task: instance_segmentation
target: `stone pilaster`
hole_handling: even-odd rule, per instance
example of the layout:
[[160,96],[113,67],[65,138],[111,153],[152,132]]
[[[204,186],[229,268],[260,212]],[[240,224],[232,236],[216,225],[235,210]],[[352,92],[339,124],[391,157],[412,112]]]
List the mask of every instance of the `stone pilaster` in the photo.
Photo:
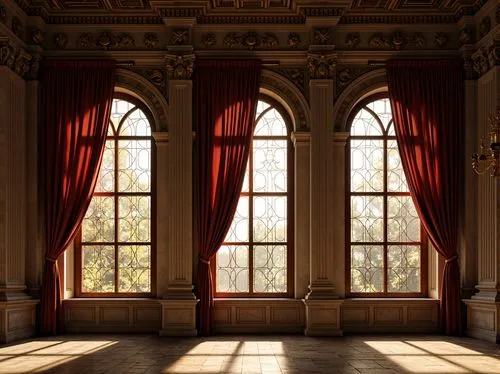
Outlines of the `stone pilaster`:
[[341,301],[335,291],[335,240],[332,215],[335,209],[334,195],[331,190],[332,186],[332,169],[335,167],[331,164],[333,148],[330,142],[333,122],[334,81],[336,62],[334,54],[328,54],[320,53],[310,53],[308,57],[308,66],[311,79],[309,84],[311,109],[310,198],[310,279],[309,292],[304,301],[306,309],[306,335],[341,335],[340,320],[340,309]]
[[[498,323],[500,319],[500,248],[499,244],[500,226],[500,209],[498,198],[500,191],[500,181],[488,175],[477,177],[477,225],[478,283],[475,288],[479,291],[469,300],[464,300],[467,306],[467,335],[487,340],[500,342],[500,327]],[[486,138],[489,130],[488,118],[500,107],[500,67],[495,66],[480,77],[477,82],[477,139]]]
[[294,261],[295,265],[295,298],[304,298],[307,292],[310,280],[310,213],[310,132],[293,132],[292,139],[295,148],[294,152],[295,160],[295,205],[295,257]]
[[192,222],[192,149],[193,140],[192,107],[192,85],[191,76],[193,69],[194,55],[167,55],[167,70],[169,74],[169,143],[164,153],[166,166],[162,174],[164,179],[163,184],[166,188],[166,200],[163,205],[159,206],[159,211],[164,210],[166,214],[158,218],[165,226],[159,226],[158,231],[166,230],[164,237],[166,245],[166,263],[158,265],[158,272],[166,266],[168,275],[166,289],[160,296],[166,300],[161,301],[162,307],[162,329],[159,335],[196,335],[195,320],[195,307],[197,302],[193,293],[192,276],[192,255],[193,245]]

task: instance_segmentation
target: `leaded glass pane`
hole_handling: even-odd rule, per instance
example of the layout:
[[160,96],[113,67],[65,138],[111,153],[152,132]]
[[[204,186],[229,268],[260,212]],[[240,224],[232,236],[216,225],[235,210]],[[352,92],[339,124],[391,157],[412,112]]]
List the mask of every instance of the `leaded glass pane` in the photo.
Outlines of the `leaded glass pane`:
[[350,143],[351,147],[351,192],[382,192],[384,188],[384,144],[382,140],[363,140],[351,139]]
[[95,189],[94,193],[101,192],[113,192],[115,188],[115,176],[114,172],[115,166],[115,143],[112,139],[105,142],[105,148],[103,153],[103,157],[100,170]]
[[405,176],[399,152],[398,146],[396,140],[387,140],[387,188],[388,192],[408,192],[408,187]]
[[271,106],[267,103],[263,101],[259,100],[257,106],[256,114],[256,118],[265,110]]
[[216,263],[217,267],[216,272],[216,292],[240,293],[249,291],[249,247],[246,245],[228,246],[222,245],[218,251],[216,257]]
[[114,99],[112,104],[112,108],[110,118],[111,121],[116,132],[117,129],[118,131],[118,128],[120,121],[127,112],[135,107],[135,105],[127,101],[118,99]]
[[130,246],[118,246],[118,265],[119,277],[118,292],[151,292],[151,247],[148,245],[132,245]]
[[82,292],[94,292],[98,293],[111,292],[115,292],[115,267],[114,246],[110,245],[82,245]]
[[356,115],[352,123],[351,128],[350,134],[354,136],[382,136],[383,134],[382,129],[379,123],[370,112],[365,109],[361,109]]
[[387,239],[391,242],[420,242],[420,221],[411,197],[409,196],[389,196],[388,199]]
[[253,192],[286,192],[287,180],[287,140],[253,140]]
[[253,282],[254,292],[263,293],[275,293],[286,292],[287,288],[287,270],[286,266],[287,262],[287,247],[283,245],[274,245],[264,246],[260,245],[258,246],[254,246],[253,254],[254,268],[254,275]]
[[120,140],[118,143],[119,150],[118,159],[118,192],[151,192],[151,140]]
[[241,196],[239,199],[237,209],[235,214],[230,228],[225,238],[224,242],[248,242],[249,238],[249,198],[245,196]]
[[383,196],[351,196],[351,242],[383,242],[384,238],[384,227]]
[[254,136],[287,136],[287,130],[285,122],[283,118],[279,112],[275,109],[270,109],[262,116],[256,125],[254,132]]
[[136,109],[128,115],[126,119],[124,120],[120,129],[119,136],[151,136],[151,130],[148,119],[142,110]]
[[253,220],[253,238],[254,242],[286,242],[287,238],[287,225],[286,204],[287,200],[286,196],[253,196],[253,211],[254,215]]
[[388,246],[387,262],[388,270],[388,292],[420,292],[420,246],[412,245],[408,245],[394,246]]
[[118,199],[118,242],[151,242],[151,196],[120,196]]
[[114,214],[114,197],[93,196],[90,203],[83,221],[82,224],[82,242],[113,242],[114,240],[115,219]]
[[380,245],[353,245],[351,248],[350,259],[351,257],[351,292],[383,292],[384,288],[384,247]]
[[366,105],[366,107],[372,110],[376,114],[378,118],[382,123],[386,132],[389,124],[392,119],[392,114],[391,110],[390,101],[387,97],[383,99],[373,101]]

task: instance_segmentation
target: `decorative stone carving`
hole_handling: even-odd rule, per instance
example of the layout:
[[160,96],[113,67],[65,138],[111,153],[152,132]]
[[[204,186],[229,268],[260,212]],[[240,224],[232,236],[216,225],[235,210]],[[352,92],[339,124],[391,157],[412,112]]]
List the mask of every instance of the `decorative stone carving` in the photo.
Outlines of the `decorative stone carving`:
[[459,36],[459,40],[461,45],[464,45],[472,41],[472,37],[473,35],[471,29],[467,28],[464,28],[460,31]]
[[318,44],[327,44],[330,39],[330,30],[327,28],[318,28],[314,29],[314,41]]
[[115,39],[112,34],[107,32],[103,32],[98,38],[97,40],[97,44],[101,49],[108,50],[116,43]]
[[448,35],[442,32],[437,32],[435,35],[434,43],[436,44],[438,48],[442,48],[446,45],[448,41]]
[[353,67],[343,67],[337,70],[337,77],[336,84],[337,82],[336,93],[337,98],[343,90],[354,80],[372,68],[368,67]]
[[346,46],[349,48],[353,49],[357,47],[360,43],[360,37],[359,33],[348,33],[346,37]]
[[291,33],[288,35],[287,46],[291,48],[298,48],[302,43],[301,39],[299,34],[295,33]]
[[252,50],[257,46],[260,44],[259,41],[257,34],[250,32],[246,34],[245,34],[243,38],[242,44],[250,50]]
[[485,46],[473,53],[471,57],[474,65],[474,70],[480,76],[482,75],[494,67],[500,65],[500,41],[493,41],[489,46]]
[[164,71],[157,69],[142,69],[137,72],[147,79],[157,87],[159,88],[161,92],[165,93],[166,85],[165,75]]
[[346,68],[339,71],[339,81],[340,85],[345,85],[349,83],[353,78],[353,75],[351,69],[347,68]]
[[170,39],[170,44],[175,45],[182,45],[186,44],[189,40],[189,30],[184,28],[180,29],[177,29],[173,30]]
[[[95,42],[93,37],[92,34],[88,33],[82,33],[78,39],[77,44],[78,47],[83,48],[85,49],[90,48],[95,45]],[[64,35],[66,34],[61,34]],[[67,43],[67,38],[66,41]]]
[[5,23],[7,19],[7,15],[5,9],[5,7],[4,6],[0,6],[0,23]]
[[399,50],[403,49],[407,45],[416,47],[421,48],[425,46],[426,42],[422,34],[416,33],[411,37],[405,36],[400,32],[396,32],[390,37],[386,36],[381,33],[377,33],[372,36],[369,41],[369,46],[373,48],[380,49],[390,49]]
[[66,34],[64,33],[56,33],[54,36],[54,43],[58,49],[63,49],[67,46],[68,40],[68,38]]
[[463,67],[465,75],[466,80],[473,80],[477,78],[477,73],[474,68],[474,62],[469,54],[465,56],[463,56]]
[[13,17],[12,22],[11,28],[14,34],[21,39],[23,38],[24,30],[24,28],[21,22],[18,17]]
[[31,39],[34,44],[38,45],[42,45],[43,43],[44,37],[44,33],[38,28],[33,28],[31,31]]
[[166,55],[167,71],[169,79],[182,80],[190,80],[193,70],[193,65],[195,58],[194,53],[189,55]]
[[237,47],[237,46],[241,45],[243,39],[243,35],[239,33],[228,33],[224,38],[223,43],[226,47],[233,48]]
[[321,53],[322,54],[309,53],[308,56],[307,61],[310,77],[312,79],[331,79],[334,77],[336,68],[336,62],[337,56],[333,54],[328,55]]
[[304,92],[305,74],[305,70],[301,68],[285,68],[280,67],[273,69],[275,71],[289,79],[292,82],[299,88],[301,92]]
[[206,33],[202,35],[201,43],[207,48],[211,48],[216,45],[216,35],[213,33]]
[[115,38],[116,42],[116,46],[119,48],[129,48],[135,46],[135,39],[129,34],[121,34],[120,36],[116,36]]
[[481,38],[488,34],[491,28],[491,18],[488,16],[487,16],[482,19],[480,24],[479,27],[479,38]]
[[[22,49],[10,44],[6,41],[0,41],[0,65],[6,66],[20,76],[24,77],[31,68],[32,56],[28,53]],[[37,65],[34,69],[38,70]]]
[[276,48],[279,44],[279,42],[277,38],[274,34],[270,33],[265,33],[262,38],[262,44],[264,47],[271,48]]
[[154,33],[146,33],[144,36],[144,44],[146,48],[153,49],[159,44],[159,39],[158,34]]

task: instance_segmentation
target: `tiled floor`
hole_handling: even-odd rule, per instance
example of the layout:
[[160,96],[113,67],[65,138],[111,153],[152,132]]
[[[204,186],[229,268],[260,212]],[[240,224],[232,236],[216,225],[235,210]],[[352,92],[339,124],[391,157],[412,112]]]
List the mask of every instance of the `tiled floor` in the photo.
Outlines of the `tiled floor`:
[[349,336],[341,338],[313,338],[301,336],[219,336],[208,338],[163,338],[152,335],[66,335],[53,338],[32,339],[0,347],[0,373],[48,372],[53,373],[272,373],[395,373],[403,372],[416,373],[500,373],[500,346],[467,338],[451,338],[419,335],[401,336],[374,335],[366,336]]

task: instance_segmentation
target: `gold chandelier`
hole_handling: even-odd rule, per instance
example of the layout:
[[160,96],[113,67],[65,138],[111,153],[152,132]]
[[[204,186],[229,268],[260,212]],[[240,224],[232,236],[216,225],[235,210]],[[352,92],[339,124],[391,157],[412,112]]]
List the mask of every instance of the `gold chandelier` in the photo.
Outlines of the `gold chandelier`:
[[500,177],[500,109],[497,109],[496,113],[492,114],[489,118],[490,131],[489,134],[489,145],[486,145],[484,139],[482,139],[479,150],[479,152],[472,155],[472,167],[476,174],[483,175],[489,171],[491,176]]

